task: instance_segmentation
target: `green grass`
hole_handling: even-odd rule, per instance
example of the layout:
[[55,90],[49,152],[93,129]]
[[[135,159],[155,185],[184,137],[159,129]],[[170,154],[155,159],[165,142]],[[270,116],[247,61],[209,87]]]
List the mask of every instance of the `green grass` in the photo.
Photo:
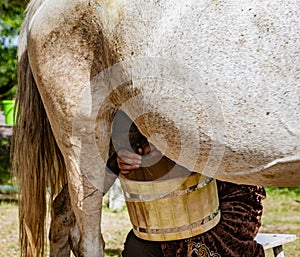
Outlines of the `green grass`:
[[[267,197],[264,201],[264,210],[262,226],[261,232],[276,233],[296,234],[298,236],[298,240],[292,243],[284,244],[284,249],[286,256],[292,257],[296,257],[300,256],[300,239],[299,241],[300,233],[300,187],[278,188],[274,187],[266,187]],[[271,250],[266,250],[267,257],[273,256]]]
[[266,187],[265,189],[267,194],[271,196],[275,199],[291,199],[300,200],[300,186],[298,187]]

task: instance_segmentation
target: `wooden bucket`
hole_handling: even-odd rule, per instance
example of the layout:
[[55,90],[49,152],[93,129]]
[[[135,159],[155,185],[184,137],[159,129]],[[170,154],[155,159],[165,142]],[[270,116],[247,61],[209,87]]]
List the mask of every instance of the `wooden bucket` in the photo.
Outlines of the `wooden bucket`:
[[154,241],[162,241],[175,240],[187,238],[206,232],[215,226],[220,221],[220,215],[217,189],[215,180],[202,175],[198,173],[192,173],[180,166],[176,165],[164,156],[159,162],[150,167],[141,168],[132,172],[128,176],[120,175],[121,184],[124,191],[126,203],[135,235],[142,239]]

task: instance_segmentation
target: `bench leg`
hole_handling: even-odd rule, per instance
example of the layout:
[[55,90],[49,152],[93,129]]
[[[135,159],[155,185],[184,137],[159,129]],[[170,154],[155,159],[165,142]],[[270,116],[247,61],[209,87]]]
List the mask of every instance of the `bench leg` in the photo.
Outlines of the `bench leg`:
[[282,245],[280,245],[278,246],[273,248],[273,252],[275,257],[284,257],[284,253]]

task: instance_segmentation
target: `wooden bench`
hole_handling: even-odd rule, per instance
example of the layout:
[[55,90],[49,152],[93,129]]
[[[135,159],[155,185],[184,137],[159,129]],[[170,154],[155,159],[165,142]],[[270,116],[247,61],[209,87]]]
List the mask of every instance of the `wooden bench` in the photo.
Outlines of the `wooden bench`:
[[256,236],[255,240],[263,246],[265,250],[270,249],[272,248],[275,257],[284,257],[283,245],[287,243],[295,241],[297,238],[298,237],[294,234],[274,234],[260,233]]

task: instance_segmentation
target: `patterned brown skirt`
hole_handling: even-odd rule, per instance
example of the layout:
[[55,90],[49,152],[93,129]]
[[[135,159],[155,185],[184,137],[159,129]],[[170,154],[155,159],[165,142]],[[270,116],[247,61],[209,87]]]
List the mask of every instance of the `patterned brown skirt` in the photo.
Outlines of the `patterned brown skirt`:
[[262,201],[266,196],[263,187],[254,186],[238,185],[230,183],[218,181],[218,186],[221,215],[221,221],[212,229],[205,233],[185,240],[166,242],[161,245],[163,253],[165,257],[197,257],[201,256],[206,257],[235,257],[239,256],[244,257],[265,257],[263,247],[253,240],[255,237],[261,224],[262,208],[263,210]]

